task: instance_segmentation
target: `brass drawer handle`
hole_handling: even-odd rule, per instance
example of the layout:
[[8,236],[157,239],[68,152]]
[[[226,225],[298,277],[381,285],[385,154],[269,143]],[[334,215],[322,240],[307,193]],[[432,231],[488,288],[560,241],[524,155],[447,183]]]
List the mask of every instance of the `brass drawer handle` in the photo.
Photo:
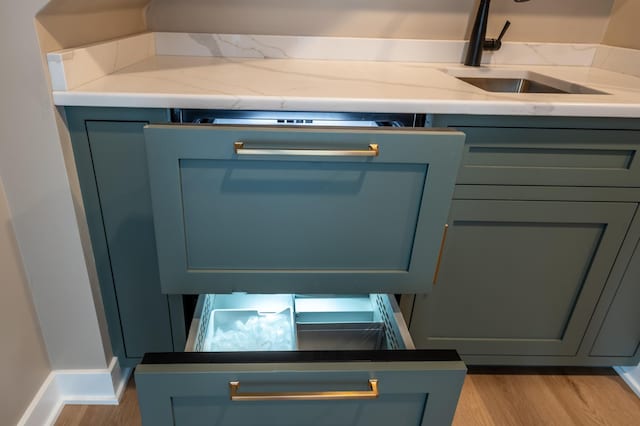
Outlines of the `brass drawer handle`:
[[352,156],[375,157],[379,155],[379,148],[378,144],[369,144],[367,150],[334,150],[312,149],[300,149],[258,148],[246,148],[244,142],[240,141],[234,142],[234,150],[237,155],[274,155],[297,156]]
[[231,401],[263,401],[286,400],[338,400],[361,399],[373,399],[378,398],[379,394],[378,387],[378,379],[369,379],[368,383],[371,390],[363,391],[327,391],[305,392],[271,392],[239,393],[240,381],[235,381],[229,382],[230,394]]
[[437,284],[439,274],[440,266],[442,258],[448,231],[449,225],[445,224],[443,233],[438,257],[435,271],[433,279],[433,285]]

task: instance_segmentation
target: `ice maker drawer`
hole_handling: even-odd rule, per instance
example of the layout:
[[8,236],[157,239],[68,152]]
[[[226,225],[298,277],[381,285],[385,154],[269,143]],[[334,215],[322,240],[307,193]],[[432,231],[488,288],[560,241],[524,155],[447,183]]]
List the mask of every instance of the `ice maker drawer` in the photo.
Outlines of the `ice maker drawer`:
[[[375,342],[376,350],[325,350],[329,347],[340,347],[346,335],[338,333],[334,340],[326,330],[348,324],[354,333],[366,328],[366,322],[356,323],[322,322],[322,316],[314,316],[316,323],[303,315],[299,323],[294,312],[294,325],[320,329],[320,336],[310,339],[317,349],[310,350],[209,352],[193,352],[203,347],[210,320],[217,309],[277,313],[285,311],[295,304],[295,295],[265,295],[276,297],[271,308],[261,311],[253,309],[254,295],[237,304],[227,305],[227,294],[217,300],[215,295],[200,295],[192,324],[185,352],[146,354],[136,370],[136,385],[144,426],[195,426],[206,425],[229,426],[317,426],[364,426],[447,425],[451,424],[467,368],[454,350],[415,350],[406,326],[393,296],[374,293],[358,301],[365,305],[368,297],[371,304],[371,315],[363,315],[362,304],[358,310],[359,318],[370,317],[371,328],[382,328],[382,335]],[[346,306],[347,318],[354,312]],[[337,318],[337,309],[328,318]]]
[[[263,295],[229,294],[219,295],[209,294],[199,296],[186,344],[185,351],[190,352],[249,350],[342,350],[415,349],[412,340],[394,297],[386,294],[374,294],[357,297],[346,297],[332,296],[311,298],[293,295]],[[321,308],[313,309],[313,305]]]

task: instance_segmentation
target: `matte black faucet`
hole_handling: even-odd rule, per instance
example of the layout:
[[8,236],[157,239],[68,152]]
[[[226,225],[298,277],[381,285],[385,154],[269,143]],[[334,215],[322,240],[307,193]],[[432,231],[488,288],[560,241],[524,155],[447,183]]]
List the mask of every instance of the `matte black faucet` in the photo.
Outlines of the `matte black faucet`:
[[[496,39],[486,39],[486,31],[490,5],[490,0],[481,0],[479,6],[475,19],[466,54],[464,65],[471,66],[480,66],[482,58],[482,54],[484,50],[499,50],[501,46],[501,41],[503,37],[510,25],[509,21],[506,22],[498,38]],[[530,0],[513,0],[516,2],[526,2]]]

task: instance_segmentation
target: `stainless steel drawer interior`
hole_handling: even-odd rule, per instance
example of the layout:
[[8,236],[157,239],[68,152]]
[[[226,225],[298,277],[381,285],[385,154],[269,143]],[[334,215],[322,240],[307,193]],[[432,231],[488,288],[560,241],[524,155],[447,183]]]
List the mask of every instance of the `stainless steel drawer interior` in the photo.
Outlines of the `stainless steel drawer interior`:
[[392,295],[380,294],[337,296],[327,296],[286,294],[266,295],[244,294],[208,294],[199,296],[184,352],[308,350],[367,350],[390,349],[414,349],[414,345],[395,299]]

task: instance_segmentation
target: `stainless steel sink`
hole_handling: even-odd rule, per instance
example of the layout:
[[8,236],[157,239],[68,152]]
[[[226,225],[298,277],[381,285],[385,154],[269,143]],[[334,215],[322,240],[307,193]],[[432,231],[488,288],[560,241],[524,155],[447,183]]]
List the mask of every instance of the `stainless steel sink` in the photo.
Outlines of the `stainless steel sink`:
[[463,70],[446,70],[447,73],[464,82],[489,92],[516,93],[535,93],[558,94],[608,94],[601,91],[577,84],[526,71],[520,72],[497,70],[482,71],[476,74],[469,73]]

